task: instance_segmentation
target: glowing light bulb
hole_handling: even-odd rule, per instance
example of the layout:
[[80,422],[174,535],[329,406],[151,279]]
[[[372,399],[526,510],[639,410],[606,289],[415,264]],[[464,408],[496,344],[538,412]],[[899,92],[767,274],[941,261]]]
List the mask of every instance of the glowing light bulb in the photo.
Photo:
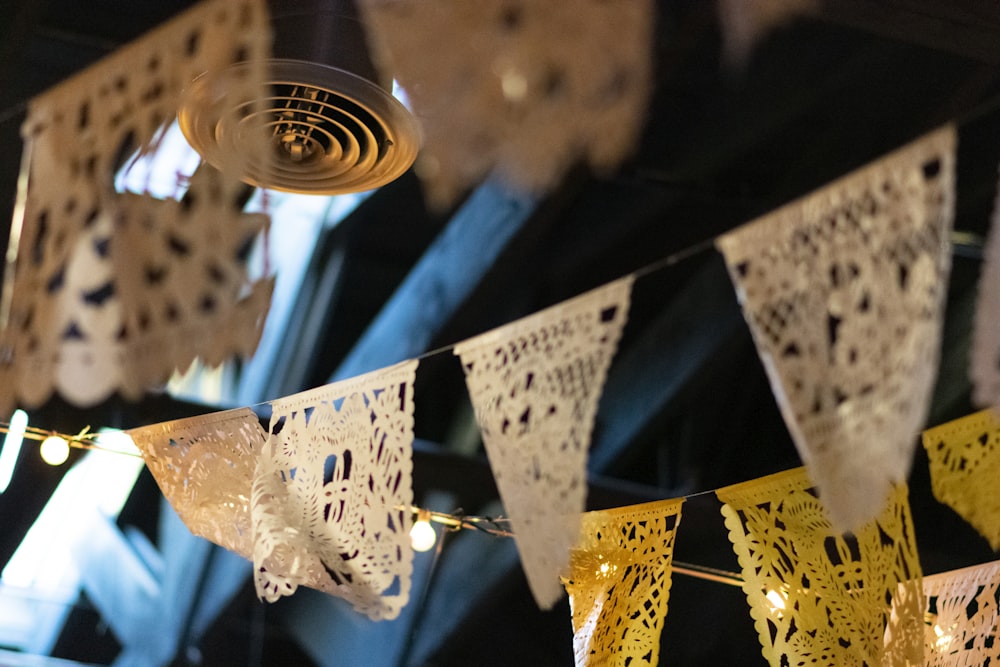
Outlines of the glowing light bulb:
[[935,647],[940,650],[944,650],[948,648],[952,640],[952,635],[947,633],[941,626],[936,624],[933,628],[933,630],[937,638],[935,643]]
[[69,443],[63,438],[59,436],[53,435],[46,438],[42,443],[40,447],[40,454],[43,460],[48,464],[54,466],[58,466],[66,462],[69,456],[70,450]]
[[772,613],[773,613],[780,618],[786,607],[786,597],[783,593],[776,590],[769,590],[765,596],[771,607]]
[[410,532],[411,546],[416,551],[425,552],[431,549],[436,543],[436,532],[428,520],[422,519],[414,522]]

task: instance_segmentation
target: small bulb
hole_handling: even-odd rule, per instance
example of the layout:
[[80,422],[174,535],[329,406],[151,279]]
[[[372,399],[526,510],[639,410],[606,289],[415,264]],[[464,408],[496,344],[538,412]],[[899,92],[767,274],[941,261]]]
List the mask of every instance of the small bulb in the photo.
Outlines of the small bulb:
[[936,636],[935,647],[940,650],[944,650],[948,648],[952,640],[952,635],[949,634],[937,624],[932,628]]
[[428,520],[417,520],[413,525],[410,532],[411,546],[416,551],[425,552],[431,549],[436,543],[436,532]]
[[58,466],[66,462],[69,456],[70,450],[69,443],[63,438],[59,436],[53,435],[46,438],[42,443],[40,447],[40,454],[43,460],[48,464],[54,466]]
[[786,598],[783,594],[776,590],[770,590],[765,596],[771,606],[774,613],[780,617],[782,611],[784,611],[786,607]]

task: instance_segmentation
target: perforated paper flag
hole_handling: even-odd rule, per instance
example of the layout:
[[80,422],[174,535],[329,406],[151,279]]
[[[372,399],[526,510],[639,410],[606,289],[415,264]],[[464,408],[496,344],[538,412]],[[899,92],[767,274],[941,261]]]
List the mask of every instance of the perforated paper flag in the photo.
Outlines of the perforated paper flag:
[[579,541],[572,551],[570,571],[563,583],[569,595],[573,619],[575,663],[579,667],[587,665],[659,665],[660,634],[667,614],[674,543],[679,524],[683,499],[655,502],[587,513],[583,516]]
[[1000,494],[996,491],[1000,476],[1000,421],[992,410],[985,410],[927,430],[923,434],[923,445],[928,454],[933,494],[937,500],[948,505],[987,539],[994,550],[1000,550]]
[[[896,487],[881,515],[851,535],[835,530],[804,469],[799,468],[718,490],[717,495],[724,504],[722,511],[744,578],[744,588],[765,657],[772,666],[808,664],[825,665],[888,665],[922,664],[922,612],[919,563],[905,485]],[[890,604],[902,583],[910,593],[901,597],[890,625]],[[888,650],[884,645],[887,629],[894,639]]]
[[995,665],[1000,659],[1000,642],[997,637],[998,603],[1000,596],[1000,562],[992,562],[925,577],[923,581],[926,610],[924,651],[927,667],[937,667]]
[[304,585],[347,599],[357,610],[375,620],[395,618],[408,601],[413,555],[409,539],[412,517],[413,382],[417,361],[412,361],[274,401],[269,435],[258,462],[252,496],[255,581],[258,595],[272,602]]
[[800,454],[836,525],[846,531],[860,526],[880,513],[893,483],[906,480],[917,436],[923,428],[937,370],[944,299],[950,265],[950,234],[953,216],[955,131],[948,126],[761,219],[732,231],[718,240],[776,398]]
[[156,424],[128,431],[165,497],[190,531],[248,559],[252,559],[253,549],[250,508],[250,499],[257,457],[264,443],[266,434],[256,414],[248,407]]
[[986,242],[978,290],[969,359],[970,365],[970,377],[973,387],[973,401],[978,407],[1000,409],[1000,193],[998,193]]
[[[205,71],[217,72],[240,60],[249,65],[226,79],[233,114],[241,114],[264,89],[264,62],[270,42],[263,0],[208,0],[31,101],[23,128],[25,159],[10,247],[17,253],[13,276],[9,265],[3,305],[0,411],[8,413],[15,401],[31,407],[41,404],[56,390],[77,406],[93,405],[116,391],[133,399],[200,355],[213,363],[234,354],[246,354],[255,348],[269,303],[270,283],[250,284],[242,262],[242,250],[267,221],[261,216],[248,216],[240,210],[246,189],[235,175],[241,165],[219,164],[220,170],[200,168],[181,202],[159,201],[145,195],[119,195],[114,188],[115,173],[136,153],[155,153],[166,124],[175,116],[184,87]],[[253,148],[259,135],[247,129],[243,138]]]
[[545,189],[558,183],[564,171],[578,159],[601,169],[614,167],[631,153],[643,127],[652,85],[652,39],[655,22],[653,1],[643,0],[610,3],[599,0],[580,0],[570,3],[530,0],[511,3],[504,0],[440,0],[430,3],[413,0],[365,0],[361,3],[386,70],[399,81],[424,129],[424,142],[417,168],[433,201],[446,204],[496,166],[509,182],[532,189]]
[[592,427],[604,381],[627,317],[632,281],[631,276],[454,346],[466,374],[466,381],[491,467],[505,508],[509,516],[530,588],[540,608],[549,608],[563,595],[559,579],[568,562],[570,547],[575,543],[586,496],[586,465]]

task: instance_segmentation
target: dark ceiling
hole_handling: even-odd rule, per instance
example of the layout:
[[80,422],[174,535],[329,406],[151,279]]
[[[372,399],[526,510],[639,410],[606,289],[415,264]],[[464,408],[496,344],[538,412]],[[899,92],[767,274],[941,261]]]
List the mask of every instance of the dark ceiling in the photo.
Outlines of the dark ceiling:
[[[275,372],[285,393],[318,385],[365,364],[383,365],[461,340],[688,249],[683,259],[637,280],[630,319],[602,398],[592,450],[590,507],[607,507],[704,491],[799,465],[718,256],[709,243],[716,235],[795,198],[949,120],[959,122],[957,230],[971,234],[955,250],[940,377],[928,426],[969,413],[966,357],[981,238],[987,230],[1000,154],[1000,12],[987,0],[828,0],[816,13],[770,35],[741,69],[720,65],[721,38],[711,2],[667,0],[657,3],[655,97],[636,157],[614,174],[595,175],[575,168],[560,187],[537,202],[484,184],[448,213],[428,213],[412,172],[374,194],[320,242],[309,265],[309,288],[298,301],[289,354]],[[535,608],[509,542],[478,534],[450,536],[430,579],[422,575],[404,620],[379,626],[353,618],[328,600],[307,591],[265,609],[245,586],[199,643],[203,664],[282,664],[309,659],[330,664],[494,665],[572,665],[572,636],[567,602],[546,613]],[[0,12],[0,139],[8,148],[0,161],[0,208],[9,220],[19,161],[18,128],[27,99],[190,4],[176,0],[6,0]],[[429,357],[418,370],[416,500],[433,497],[470,512],[497,511],[495,489],[475,437],[460,370],[450,353]],[[675,575],[660,656],[665,665],[729,665],[763,663],[742,592],[736,588]],[[924,571],[930,573],[992,559],[985,541],[931,497],[923,452],[918,450],[910,486]],[[686,502],[675,559],[732,571],[738,569],[715,500],[707,493]],[[72,432],[87,424],[134,426],[210,409],[157,397],[134,406],[115,401],[85,413],[55,401],[38,414],[46,426]],[[0,497],[0,557],[5,562],[59,478],[34,460],[23,465],[9,491]],[[56,648],[59,656],[82,661],[109,661],[118,647],[84,599]],[[155,536],[157,490],[143,477],[121,519]],[[448,229],[465,230],[453,257],[462,269],[420,259]],[[491,244],[475,234],[477,221],[511,230],[509,242]],[[399,304],[427,298],[428,290],[442,299],[422,304],[424,318]],[[376,315],[389,323],[378,336],[367,329]],[[361,362],[349,355],[364,345],[370,350]],[[177,661],[198,662],[190,651]]]

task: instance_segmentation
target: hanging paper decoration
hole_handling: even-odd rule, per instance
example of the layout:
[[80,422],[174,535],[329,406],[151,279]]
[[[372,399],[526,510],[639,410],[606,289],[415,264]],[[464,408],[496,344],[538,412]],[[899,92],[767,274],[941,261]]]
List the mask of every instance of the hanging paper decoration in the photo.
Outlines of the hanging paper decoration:
[[[128,342],[129,363],[123,366],[119,392],[137,400],[152,381],[168,376],[174,369],[186,369],[196,357],[209,365],[217,365],[234,355],[252,357],[262,332],[275,280],[260,280],[248,286],[247,272],[241,257],[250,241],[268,224],[265,214],[234,214],[229,201],[209,199],[185,212],[184,201],[158,201],[147,197],[125,194],[117,200],[119,215],[110,254],[122,307],[122,329]],[[208,177],[216,177],[220,172],[207,172]]]
[[770,32],[789,22],[798,16],[815,10],[814,0],[717,0],[717,9],[723,37],[724,58],[731,64],[745,65],[754,47]]
[[395,618],[408,601],[413,557],[409,539],[412,517],[413,382],[417,361],[409,362],[274,401],[268,439],[258,463],[252,496],[255,581],[258,595],[271,602],[303,585],[348,599],[356,610],[375,620]]
[[400,82],[414,112],[423,125],[424,143],[417,167],[433,203],[446,204],[496,166],[509,182],[531,189],[551,188],[571,164],[580,159],[599,169],[610,169],[630,155],[644,123],[652,79],[651,45],[655,21],[654,4],[648,0],[610,3],[596,0],[568,3],[532,0],[511,3],[504,0],[422,2],[418,0],[365,0],[361,3],[387,72]]
[[[842,534],[834,528],[803,467],[718,490],[717,495],[724,504],[722,511],[745,581],[743,586],[762,646],[762,653],[771,665],[863,665],[902,664],[906,662],[882,662],[884,654],[920,665],[923,633],[919,564],[905,485],[894,488],[888,505],[879,516],[852,535]],[[901,583],[912,590],[897,607],[891,649],[883,649],[891,601]]]
[[987,539],[994,550],[1000,550],[1000,496],[995,488],[1000,477],[1000,421],[992,410],[985,410],[927,430],[923,434],[923,444],[929,458],[932,490],[936,499],[950,507]]
[[249,559],[253,556],[250,502],[256,459],[267,436],[256,414],[249,407],[232,410],[156,424],[128,431],[163,494],[191,532]]
[[923,581],[923,589],[927,602],[924,650],[926,667],[948,667],[954,665],[995,665],[1000,659],[1000,642],[997,637],[998,603],[1000,596],[1000,562],[993,562],[925,577]]
[[998,194],[994,207],[990,229],[986,242],[977,298],[970,351],[970,377],[973,387],[973,403],[982,408],[992,407],[1000,410],[1000,292],[997,288],[1000,283],[1000,194]]
[[892,484],[906,480],[916,436],[922,429],[937,367],[943,306],[950,266],[949,239],[953,215],[955,130],[948,126],[800,200],[718,239],[756,344],[784,418],[835,525],[846,530],[857,528],[880,513]]
[[570,572],[564,583],[569,596],[573,618],[575,663],[579,667],[590,665],[658,665],[661,627],[667,614],[674,541],[679,522],[683,498],[586,513],[582,517],[580,539],[572,552]]
[[[264,0],[209,0],[31,101],[23,130],[25,156],[11,245],[17,263],[9,266],[0,321],[2,332],[4,391],[0,405],[6,412],[16,400],[30,407],[43,403],[55,389],[76,405],[93,405],[117,390],[132,398],[200,355],[216,360],[255,348],[269,297],[269,284],[250,285],[244,272],[241,252],[266,222],[261,216],[245,216],[240,208],[247,189],[234,175],[242,165],[228,164],[200,168],[181,202],[163,202],[147,196],[116,194],[114,176],[132,155],[155,153],[166,123],[173,119],[185,86],[205,71],[218,71],[240,60],[249,63],[226,78],[227,94],[243,104],[229,113],[242,115],[264,89],[263,62],[268,50],[269,35]],[[243,127],[241,140],[264,151],[266,145],[251,127]]]
[[456,345],[453,352],[461,358],[470,395],[491,467],[505,508],[509,516],[528,583],[539,606],[547,610],[562,596],[559,578],[568,563],[569,551],[578,537],[580,514],[584,511],[586,492],[586,464],[592,427],[603,384],[627,317],[633,277],[624,278],[545,310]]

